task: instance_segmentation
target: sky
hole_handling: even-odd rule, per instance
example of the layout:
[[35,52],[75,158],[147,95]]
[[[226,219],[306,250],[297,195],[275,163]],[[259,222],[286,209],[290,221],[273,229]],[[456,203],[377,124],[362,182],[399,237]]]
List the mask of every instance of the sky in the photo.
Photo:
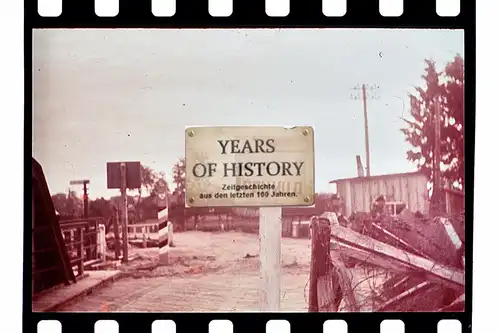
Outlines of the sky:
[[[463,56],[463,30],[316,29],[207,29],[201,30],[52,29],[33,31],[33,155],[42,165],[51,193],[67,192],[71,180],[90,179],[90,198],[116,196],[119,191],[106,189],[106,162],[139,161],[157,171],[164,171],[170,184],[172,166],[184,153],[184,130],[186,126],[211,125],[313,125],[315,130],[315,192],[331,192],[330,180],[357,176],[356,155],[360,155],[365,166],[364,124],[362,101],[350,98],[357,92],[351,89],[358,84],[373,84],[379,87],[367,101],[370,147],[371,175],[416,171],[416,166],[406,160],[406,151],[410,148],[399,129],[405,126],[401,118],[408,115],[409,107],[408,93],[421,84],[425,58],[432,58],[440,69],[458,53]],[[80,186],[71,188],[81,192]]]

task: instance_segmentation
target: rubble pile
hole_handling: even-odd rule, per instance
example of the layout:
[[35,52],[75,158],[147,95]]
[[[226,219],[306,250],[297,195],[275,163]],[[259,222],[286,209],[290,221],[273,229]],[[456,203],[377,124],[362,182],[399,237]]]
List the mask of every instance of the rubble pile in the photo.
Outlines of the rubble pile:
[[[334,312],[341,310],[341,302],[347,311],[402,311],[406,312],[429,311],[464,311],[465,299],[464,243],[463,232],[457,230],[460,224],[443,217],[430,218],[404,211],[397,216],[389,216],[382,213],[361,213],[354,216],[345,223],[341,223],[327,214],[313,219],[311,226],[313,235],[312,240],[311,276],[309,306],[311,312],[319,311]],[[366,293],[361,293],[356,290],[362,282],[357,276],[361,270],[370,270],[384,273],[385,280],[376,287],[371,288],[368,302]],[[364,280],[377,280],[374,275]],[[376,283],[363,281],[372,286]]]

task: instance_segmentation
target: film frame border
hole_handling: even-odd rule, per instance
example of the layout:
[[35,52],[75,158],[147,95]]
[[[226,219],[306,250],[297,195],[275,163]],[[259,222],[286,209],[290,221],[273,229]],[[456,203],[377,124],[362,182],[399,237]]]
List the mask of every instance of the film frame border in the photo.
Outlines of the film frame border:
[[233,325],[233,332],[244,333],[266,332],[266,323],[271,320],[285,320],[290,323],[290,333],[323,332],[323,324],[328,320],[344,320],[347,324],[349,333],[370,331],[379,332],[380,325],[385,320],[400,320],[404,322],[405,328],[405,333],[437,333],[438,323],[442,320],[459,320],[462,325],[462,332],[470,332],[471,318],[465,313],[439,313],[435,312],[409,313],[304,313],[212,313],[206,312],[200,313],[109,313],[37,313],[29,314],[30,319],[24,319],[24,332],[37,332],[37,323],[42,320],[57,320],[62,324],[62,333],[89,333],[94,332],[94,323],[99,320],[114,320],[119,323],[119,333],[151,332],[152,323],[156,320],[173,320],[176,325],[176,332],[183,333],[190,331],[203,332],[208,332],[210,322],[214,320],[230,320]]
[[265,0],[244,1],[233,0],[233,13],[227,17],[212,17],[209,13],[208,0],[177,0],[175,15],[168,17],[158,17],[153,15],[150,1],[119,0],[119,13],[113,17],[99,17],[95,13],[93,0],[81,1],[62,0],[62,15],[55,17],[43,17],[38,14],[36,0],[27,0],[25,4],[25,26],[31,28],[203,28],[253,28],[258,27],[281,28],[292,27],[311,28],[389,28],[421,28],[474,29],[475,23],[475,1],[460,0],[460,13],[454,17],[440,17],[436,11],[436,0],[426,0],[416,1],[404,0],[404,6],[403,15],[396,17],[385,17],[380,14],[377,0],[347,0],[347,11],[344,16],[336,17],[325,16],[322,11],[322,0],[310,0],[307,5],[298,0],[290,0],[290,11],[288,15],[283,17],[269,17],[265,11]]
[[[327,17],[322,13],[321,0],[313,0],[306,3],[298,0],[290,0],[290,13],[284,17],[269,17],[265,12],[265,0],[244,1],[233,0],[233,13],[227,17],[212,17],[209,13],[207,0],[177,0],[176,13],[171,17],[157,17],[152,14],[150,1],[120,0],[120,11],[116,17],[98,17],[94,11],[94,0],[82,1],[63,0],[62,14],[57,17],[43,17],[38,14],[36,0],[27,0],[25,4],[25,64],[31,64],[25,67],[25,161],[29,161],[28,153],[31,149],[32,123],[31,113],[32,79],[32,30],[44,28],[251,28],[397,28],[430,29],[463,29],[466,64],[465,79],[467,83],[465,91],[465,119],[468,125],[465,153],[469,159],[474,158],[475,130],[475,30],[476,2],[460,0],[460,13],[455,17],[441,17],[436,12],[436,0],[404,1],[404,11],[400,17],[385,17],[379,14],[378,1],[347,0],[347,13],[341,17]],[[192,329],[207,330],[211,320],[232,320],[234,330],[240,332],[264,330],[268,320],[277,319],[287,320],[291,326],[291,332],[300,332],[308,330],[321,330],[325,321],[331,319],[346,320],[350,332],[370,328],[375,329],[385,319],[399,319],[405,322],[405,332],[437,332],[437,323],[443,319],[458,319],[462,324],[462,332],[470,331],[472,320],[472,260],[466,260],[466,293],[465,312],[421,313],[392,313],[388,312],[368,313],[84,313],[36,313],[31,310],[31,295],[25,291],[30,289],[28,281],[31,270],[27,253],[30,242],[29,235],[24,233],[23,296],[23,331],[36,332],[36,325],[41,320],[57,320],[61,322],[63,332],[92,332],[96,320],[116,320],[120,325],[120,333],[139,329],[147,332],[156,319],[174,320],[180,333]],[[466,258],[472,258],[473,244],[473,230],[474,164],[466,164],[466,176],[468,180],[468,189],[465,196],[466,224]],[[29,183],[25,182],[25,201],[29,200]],[[28,177],[28,162],[25,162],[25,177]],[[29,214],[31,209],[27,207],[24,212]],[[24,221],[25,231],[28,221]]]

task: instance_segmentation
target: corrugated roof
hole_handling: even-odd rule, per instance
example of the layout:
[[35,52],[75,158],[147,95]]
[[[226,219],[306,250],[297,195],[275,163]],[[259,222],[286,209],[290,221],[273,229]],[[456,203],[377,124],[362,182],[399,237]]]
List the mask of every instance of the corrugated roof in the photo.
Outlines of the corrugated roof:
[[370,180],[374,180],[384,178],[392,178],[404,176],[424,175],[424,174],[418,171],[416,172],[399,173],[393,174],[379,175],[367,177],[358,177],[346,178],[329,181],[330,184],[338,182],[349,181],[354,181],[359,180],[357,181]]

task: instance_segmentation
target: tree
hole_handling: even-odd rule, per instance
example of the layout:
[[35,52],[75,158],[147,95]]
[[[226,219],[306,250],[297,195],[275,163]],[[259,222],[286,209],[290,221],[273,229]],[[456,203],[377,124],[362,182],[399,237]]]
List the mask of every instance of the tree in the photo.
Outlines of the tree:
[[136,205],[137,218],[141,221],[149,219],[153,219],[157,218],[158,214],[158,202],[155,197],[153,197],[149,196],[142,199],[140,203]]
[[[168,185],[165,179],[165,174],[162,172],[156,172],[150,167],[141,164],[141,187],[139,190],[139,196],[135,198],[128,197],[128,203],[134,205],[129,208],[129,212],[130,224],[134,221],[140,221],[144,219],[152,218],[157,216],[158,205],[159,203],[158,196],[168,195],[169,191]],[[117,207],[121,207],[120,201],[116,201]],[[148,195],[143,196],[144,192]]]
[[169,191],[168,185],[166,181],[164,172],[156,172],[151,168],[147,166],[141,165],[141,177],[142,187],[139,191],[139,202],[141,198],[144,189],[151,197],[156,197],[160,193],[164,193]]
[[154,199],[158,206],[164,206],[166,205],[167,197],[168,197],[170,193],[170,189],[166,180],[163,173],[161,173],[159,178],[155,183],[151,191],[151,197]]
[[62,216],[73,217],[83,216],[83,199],[78,197],[75,191],[68,191],[68,194],[60,193],[55,194],[51,197],[55,208],[58,213]]
[[152,168],[145,166],[141,164],[141,183],[142,187],[139,190],[139,198],[141,198],[142,194],[142,190],[144,189],[148,192],[150,192],[154,185],[158,177],[158,175],[154,172]]
[[184,205],[185,201],[185,158],[180,158],[178,162],[174,166],[172,170],[173,176],[173,181],[175,184],[175,188],[170,199],[170,210],[177,226],[178,230],[185,230],[185,219],[184,219],[186,210]]
[[445,93],[444,107],[448,112],[447,126],[443,128],[442,133],[447,151],[454,153],[443,156],[443,162],[450,167],[444,173],[445,177],[453,182],[457,182],[459,188],[463,190],[465,186],[464,151],[465,147],[464,142],[464,84],[464,62],[462,58],[457,55],[454,60],[447,65],[444,72],[446,80],[444,85]]
[[401,129],[406,140],[415,148],[407,152],[407,159],[417,164],[419,170],[429,177],[432,184],[433,170],[433,153],[435,146],[435,133],[434,118],[436,106],[436,100],[440,99],[441,111],[440,125],[441,129],[440,148],[441,153],[440,160],[440,168],[442,172],[442,179],[448,182],[458,189],[463,189],[465,184],[464,179],[464,143],[463,139],[464,123],[464,62],[459,54],[445,68],[443,72],[438,72],[435,62],[431,60],[425,60],[426,66],[423,78],[425,82],[424,87],[416,87],[414,94],[409,93],[410,101],[410,119],[404,119],[408,127]]
[[55,209],[59,214],[63,215],[67,215],[66,209],[67,207],[67,195],[63,193],[57,193],[51,196]]
[[176,191],[180,193],[184,193],[185,191],[185,158],[180,158],[178,162],[174,165],[172,172],[173,172],[173,182],[175,183],[176,187]]
[[114,213],[113,210],[111,201],[107,200],[102,197],[95,200],[90,200],[89,203],[89,216],[92,217],[99,217],[108,218],[112,217]]

